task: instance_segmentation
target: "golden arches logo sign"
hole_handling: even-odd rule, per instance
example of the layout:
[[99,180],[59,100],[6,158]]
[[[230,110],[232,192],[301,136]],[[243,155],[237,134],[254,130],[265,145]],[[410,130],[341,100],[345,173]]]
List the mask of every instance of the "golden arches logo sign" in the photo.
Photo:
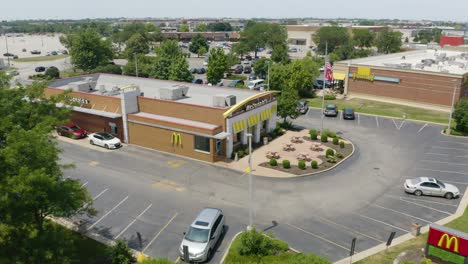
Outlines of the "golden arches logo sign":
[[[437,246],[443,248],[445,248],[454,252],[459,253],[459,242],[457,237],[448,235],[449,234],[443,234],[440,238],[438,243]],[[452,244],[454,245],[452,250],[451,248]],[[445,245],[444,243],[445,241]]]
[[181,146],[182,144],[182,137],[180,133],[174,133],[176,132],[172,133],[171,138],[171,144]]

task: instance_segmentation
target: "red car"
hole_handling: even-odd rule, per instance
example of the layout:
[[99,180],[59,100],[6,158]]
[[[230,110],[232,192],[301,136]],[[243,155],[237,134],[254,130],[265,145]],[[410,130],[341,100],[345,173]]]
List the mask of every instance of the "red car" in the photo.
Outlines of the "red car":
[[67,137],[75,139],[79,139],[87,137],[87,132],[83,129],[74,124],[68,124],[66,125],[58,126],[56,130],[58,135]]

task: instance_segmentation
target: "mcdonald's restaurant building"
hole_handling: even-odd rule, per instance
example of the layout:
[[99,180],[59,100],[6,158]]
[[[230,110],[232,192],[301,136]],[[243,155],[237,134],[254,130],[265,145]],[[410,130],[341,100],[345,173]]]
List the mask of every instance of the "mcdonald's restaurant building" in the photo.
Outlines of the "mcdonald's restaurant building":
[[[456,104],[462,97],[468,97],[468,53],[444,50],[418,50],[372,57],[336,62],[333,67],[333,73],[334,79],[342,83],[344,94],[367,99],[373,99],[388,100],[393,102],[410,103],[416,105],[436,106],[450,109],[453,97]],[[454,85],[456,88],[454,96]]]
[[210,86],[162,80],[106,74],[93,74],[58,80],[51,83],[45,90],[46,96],[56,95],[69,89],[69,98],[74,102],[72,122],[90,132],[109,132],[120,138],[124,142],[165,152],[205,161],[214,162],[230,158],[235,148],[249,143],[247,135],[251,132],[253,143],[259,143],[262,137],[275,128],[277,103],[275,93],[268,91],[253,91],[244,89]]

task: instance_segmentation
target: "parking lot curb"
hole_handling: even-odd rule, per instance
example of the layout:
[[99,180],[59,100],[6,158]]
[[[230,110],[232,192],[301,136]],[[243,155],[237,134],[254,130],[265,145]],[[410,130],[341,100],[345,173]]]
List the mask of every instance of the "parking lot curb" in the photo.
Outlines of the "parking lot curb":
[[450,135],[446,134],[444,130],[441,130],[441,134],[444,136],[448,137],[461,138],[468,139],[468,136],[464,136]]
[[231,240],[220,262],[220,263],[224,263],[225,260],[227,256],[232,245],[232,244],[237,237],[245,231],[239,231],[239,232],[235,234],[233,238]]
[[[354,112],[360,115],[373,116],[378,117],[391,118],[401,120],[411,121],[415,122],[432,124],[437,125],[447,126],[447,124],[445,123],[441,123],[429,121],[420,120],[414,119],[410,119],[406,118],[389,116],[383,115],[372,114],[360,112]],[[320,110],[322,108],[316,107],[308,107],[314,109],[318,109]]]
[[[416,238],[410,233],[408,233],[394,239],[391,246],[387,247],[385,242],[374,247],[364,251],[360,252],[354,256],[345,258],[333,263],[338,264],[343,264],[354,263],[392,247],[396,246],[414,238]],[[462,215],[465,211],[468,205],[468,188],[467,188],[457,209],[455,213],[447,217],[433,223],[440,225],[444,225],[454,220]],[[429,230],[429,225],[421,227],[421,234],[426,234]]]

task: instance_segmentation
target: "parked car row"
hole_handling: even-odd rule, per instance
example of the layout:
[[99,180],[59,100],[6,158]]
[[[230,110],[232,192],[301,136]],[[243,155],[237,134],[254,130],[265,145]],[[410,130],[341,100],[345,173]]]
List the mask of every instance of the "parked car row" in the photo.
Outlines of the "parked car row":
[[[122,146],[120,139],[107,132],[99,132],[95,133],[89,134],[89,142],[91,145],[95,145],[107,148],[108,149],[116,149]],[[68,137],[74,139],[82,139],[88,137],[87,131],[81,128],[75,124],[67,124],[56,127],[56,133],[60,136]]]
[[190,69],[191,73],[200,74],[205,74],[206,72],[205,68],[201,67],[202,68],[192,68]]

